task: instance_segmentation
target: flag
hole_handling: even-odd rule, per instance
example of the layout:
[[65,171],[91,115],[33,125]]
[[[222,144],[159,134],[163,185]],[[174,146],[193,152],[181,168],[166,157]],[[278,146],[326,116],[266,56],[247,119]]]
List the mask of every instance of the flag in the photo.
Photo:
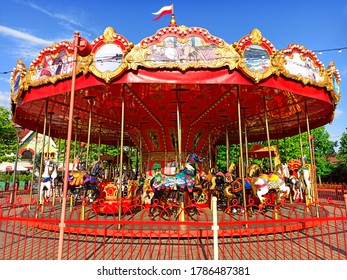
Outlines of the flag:
[[153,20],[157,20],[161,17],[166,14],[172,14],[173,12],[173,4],[169,6],[165,6],[163,7],[158,11],[154,13],[151,14],[158,16],[153,19]]

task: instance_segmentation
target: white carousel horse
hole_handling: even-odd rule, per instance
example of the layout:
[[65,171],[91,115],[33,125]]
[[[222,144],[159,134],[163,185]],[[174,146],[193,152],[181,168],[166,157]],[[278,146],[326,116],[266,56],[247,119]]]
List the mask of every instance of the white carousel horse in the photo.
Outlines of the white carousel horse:
[[264,196],[272,189],[279,191],[279,198],[281,199],[290,195],[290,188],[286,185],[283,174],[283,168],[281,164],[275,167],[274,173],[269,174],[261,174],[260,166],[256,164],[249,165],[248,172],[249,176],[252,178],[251,182],[252,188],[254,192],[258,197],[262,205],[266,203],[266,199]]
[[293,200],[303,200],[303,191],[302,186],[299,182],[298,178],[293,175],[291,175],[288,180],[293,190],[294,195],[293,196]]
[[[52,162],[51,161],[52,169],[51,174],[52,186],[53,192],[55,192],[56,197],[60,196],[61,197],[62,195],[63,181],[61,177],[59,177],[58,172],[58,166],[56,163]],[[52,195],[54,195],[53,193]]]
[[300,167],[300,168],[298,171],[298,180],[300,185],[301,191],[305,193],[306,192],[308,196],[309,201],[310,200],[312,199],[311,192],[310,173],[310,172],[309,168],[304,165],[305,166]]
[[40,190],[39,192],[40,196],[39,197],[39,203],[42,204],[43,197],[44,198],[48,198],[50,197],[51,187],[52,182],[51,181],[51,174],[53,169],[53,165],[52,165],[50,160],[49,159],[44,161],[44,171],[41,176]]

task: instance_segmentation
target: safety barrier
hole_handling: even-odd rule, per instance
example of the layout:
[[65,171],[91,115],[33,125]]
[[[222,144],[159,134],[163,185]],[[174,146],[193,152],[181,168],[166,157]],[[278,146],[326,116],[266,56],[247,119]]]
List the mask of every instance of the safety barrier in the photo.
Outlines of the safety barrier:
[[[129,205],[120,204],[112,209],[120,209],[120,213],[100,212],[96,206],[80,203],[66,209],[62,259],[82,260],[86,259],[101,260],[107,259],[128,260],[208,260],[212,259],[239,260],[280,260],[292,259],[296,260],[325,259],[338,260],[347,258],[347,219],[345,207],[329,199],[325,204],[321,202],[309,204],[299,202],[268,205],[261,207],[251,204],[244,208],[238,205],[231,205],[230,208],[220,209],[215,206],[211,208],[198,208],[199,216],[195,212],[196,205],[162,207],[158,206],[148,207],[136,203]],[[0,206],[0,259],[8,260],[13,259],[33,260],[44,259],[57,259],[59,243],[59,229],[61,210],[61,203],[39,205],[34,201],[26,204],[25,199],[19,200],[9,205],[8,200]],[[153,210],[154,220],[149,216],[151,209]]]

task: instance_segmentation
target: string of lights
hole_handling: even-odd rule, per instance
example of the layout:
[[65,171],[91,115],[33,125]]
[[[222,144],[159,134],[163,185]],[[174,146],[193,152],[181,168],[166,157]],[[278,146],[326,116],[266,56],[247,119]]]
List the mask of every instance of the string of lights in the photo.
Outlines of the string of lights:
[[[99,58],[94,61],[100,63],[115,62],[121,62],[123,58],[118,56],[107,56],[103,57],[99,57]],[[343,47],[339,48],[334,48],[326,49],[314,50],[311,52],[317,53],[321,55],[324,53],[329,52],[335,52],[342,53],[342,50],[347,50],[347,47]],[[218,57],[211,59],[207,59],[203,61],[209,62],[215,59],[232,59],[236,60],[239,58],[235,56],[236,57]],[[290,63],[295,64],[299,67],[304,68],[311,69],[313,69],[302,64],[296,63],[293,61]],[[169,59],[166,60],[162,59],[155,62],[159,63],[163,63],[172,62],[174,61]],[[1,70],[0,75],[4,75],[13,73],[13,70],[9,70],[7,71],[2,71]],[[74,62],[72,61],[68,61],[70,62],[60,62],[60,66],[65,66],[70,64]],[[247,57],[248,60],[257,60],[255,59],[261,60],[261,58],[257,57]],[[147,60],[135,61],[135,63],[137,62],[154,61],[149,59]],[[49,69],[50,67],[49,65],[48,67],[44,67],[40,69]],[[33,71],[37,72],[37,69],[31,70],[30,69],[26,71]],[[177,61],[181,61],[183,62],[184,60],[177,59]]]

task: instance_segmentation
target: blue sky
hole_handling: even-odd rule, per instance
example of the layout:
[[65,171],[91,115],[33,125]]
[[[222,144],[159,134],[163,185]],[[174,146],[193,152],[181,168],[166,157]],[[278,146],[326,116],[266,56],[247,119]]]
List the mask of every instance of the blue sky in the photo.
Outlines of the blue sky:
[[[5,0],[1,2],[0,21],[0,105],[9,108],[10,73],[4,73],[13,70],[18,59],[22,59],[27,67],[37,56],[39,51],[55,42],[66,40],[73,41],[74,31],[79,31],[81,36],[91,41],[102,34],[106,27],[111,26],[119,33],[135,44],[144,38],[152,35],[159,29],[169,24],[170,16],[166,15],[154,22],[152,13],[157,11],[164,6],[174,4],[176,21],[178,25],[206,28],[210,33],[223,39],[229,43],[234,43],[255,28],[259,29],[264,37],[271,41],[277,49],[282,49],[292,43],[296,43],[314,51],[334,49],[347,47],[347,1],[343,0],[317,1],[310,0],[272,1],[262,1],[250,0],[246,1],[224,0],[217,1],[197,0],[179,0],[174,1],[148,0],[117,1],[113,0],[92,1],[88,0],[67,0],[53,1],[31,0]],[[341,99],[336,109],[334,122],[325,126],[333,141],[337,141],[342,133],[346,131],[347,103],[347,86],[345,82],[347,74],[347,50],[340,52],[335,51],[325,51],[318,56],[327,68],[331,60],[335,62],[341,76]]]

